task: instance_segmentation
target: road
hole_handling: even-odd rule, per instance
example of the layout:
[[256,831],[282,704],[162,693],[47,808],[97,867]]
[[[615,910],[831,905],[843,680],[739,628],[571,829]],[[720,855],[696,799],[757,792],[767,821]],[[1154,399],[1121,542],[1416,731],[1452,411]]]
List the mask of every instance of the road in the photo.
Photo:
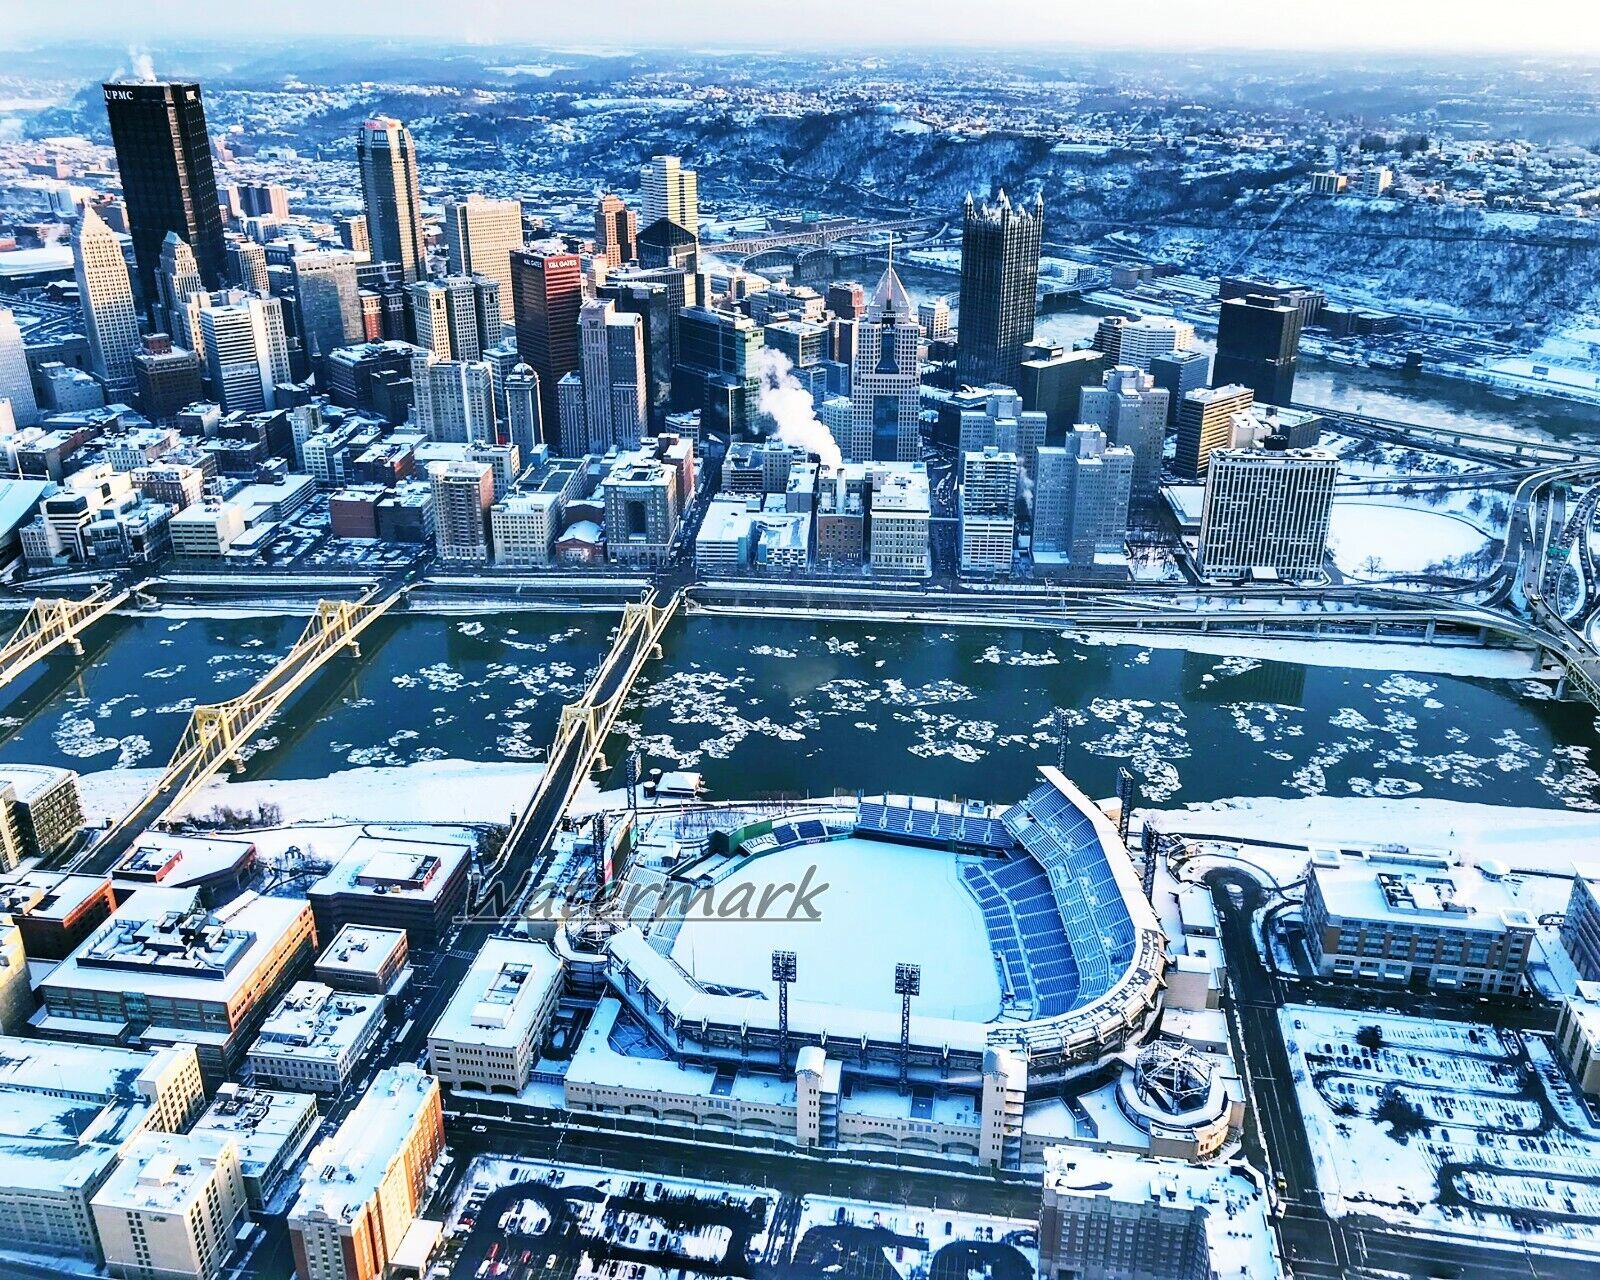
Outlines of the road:
[[[1267,901],[1259,882],[1244,872],[1223,867],[1206,874],[1218,911],[1231,991],[1230,1002],[1247,1076],[1249,1105],[1254,1122],[1246,1125],[1245,1154],[1284,1183],[1280,1233],[1283,1251],[1296,1276],[1335,1278],[1359,1275],[1362,1268],[1421,1280],[1442,1275],[1491,1280],[1513,1276],[1531,1280],[1593,1280],[1594,1263],[1540,1256],[1525,1250],[1474,1244],[1461,1239],[1434,1239],[1361,1217],[1330,1218],[1320,1203],[1309,1141],[1295,1097],[1289,1057],[1278,1022],[1280,1006],[1313,997],[1311,988],[1285,982],[1268,971],[1255,946],[1250,919]],[[1352,1008],[1372,1008],[1373,993],[1350,987],[1344,997]],[[1549,1025],[1548,1013],[1522,1010],[1528,1025]],[[1321,1003],[1333,1003],[1330,990],[1319,983],[1314,996]],[[1497,1023],[1519,1016],[1514,1006],[1496,1014]],[[1435,997],[1427,1007],[1444,1013],[1444,1000]],[[1382,997],[1380,1003],[1404,1002],[1399,993]]]

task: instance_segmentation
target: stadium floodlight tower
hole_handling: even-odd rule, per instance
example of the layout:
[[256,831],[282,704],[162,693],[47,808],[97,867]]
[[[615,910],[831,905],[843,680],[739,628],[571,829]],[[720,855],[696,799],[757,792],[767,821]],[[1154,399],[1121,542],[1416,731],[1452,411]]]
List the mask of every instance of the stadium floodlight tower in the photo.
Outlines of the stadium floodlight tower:
[[894,992],[901,997],[902,1003],[899,1086],[903,1092],[906,1088],[909,1074],[910,1008],[912,997],[920,994],[921,974],[920,964],[899,963],[895,965]]
[[771,978],[779,987],[779,1027],[778,1066],[780,1074],[786,1069],[788,1041],[788,987],[797,978],[797,956],[793,950],[774,950],[771,954]]

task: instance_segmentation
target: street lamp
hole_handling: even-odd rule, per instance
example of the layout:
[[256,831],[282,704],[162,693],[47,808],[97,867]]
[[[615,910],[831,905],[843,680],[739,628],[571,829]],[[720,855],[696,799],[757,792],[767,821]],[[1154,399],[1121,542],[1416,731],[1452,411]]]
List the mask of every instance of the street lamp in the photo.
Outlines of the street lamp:
[[771,954],[771,978],[779,987],[779,1029],[778,1066],[780,1074],[786,1067],[788,1040],[788,986],[797,978],[797,956],[793,950],[774,950]]
[[902,1091],[906,1089],[909,1069],[910,1005],[912,997],[920,994],[920,965],[908,963],[896,963],[894,978],[894,992],[902,998],[901,1023],[901,1046],[899,1082]]

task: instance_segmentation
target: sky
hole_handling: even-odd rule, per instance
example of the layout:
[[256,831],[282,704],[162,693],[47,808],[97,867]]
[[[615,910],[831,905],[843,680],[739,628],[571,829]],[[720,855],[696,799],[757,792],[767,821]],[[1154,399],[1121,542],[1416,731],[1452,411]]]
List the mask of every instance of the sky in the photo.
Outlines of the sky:
[[150,43],[193,37],[387,34],[491,44],[498,40],[588,47],[755,45],[764,48],[1065,45],[1134,48],[1209,47],[1274,50],[1341,50],[1463,52],[1494,54],[1545,52],[1600,58],[1600,5],[1591,0],[1178,0],[659,0],[607,0],[593,5],[568,0],[189,0],[0,0],[13,40],[50,37],[131,39]]

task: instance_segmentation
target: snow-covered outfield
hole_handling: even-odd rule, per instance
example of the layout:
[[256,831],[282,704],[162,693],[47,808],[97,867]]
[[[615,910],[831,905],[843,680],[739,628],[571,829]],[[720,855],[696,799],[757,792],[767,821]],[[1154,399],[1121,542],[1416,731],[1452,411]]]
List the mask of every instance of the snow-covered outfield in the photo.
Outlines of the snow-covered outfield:
[[798,974],[794,995],[818,999],[849,991],[852,1006],[895,1013],[901,1004],[893,989],[894,966],[902,961],[922,965],[922,989],[915,1006],[919,1014],[988,1023],[1000,1014],[1001,995],[991,944],[977,902],[959,878],[957,860],[944,850],[849,838],[775,852],[753,861],[720,888],[746,880],[761,886],[809,882],[823,887],[814,898],[821,920],[777,924],[770,920],[690,919],[678,931],[671,957],[700,982],[760,990],[775,999],[777,986],[770,981],[770,950],[779,941],[797,954]]
[[1600,1132],[1575,1103],[1543,1042],[1488,1026],[1289,1005],[1279,1012],[1294,1084],[1324,1205],[1333,1216],[1367,1215],[1413,1229],[1600,1252]]

